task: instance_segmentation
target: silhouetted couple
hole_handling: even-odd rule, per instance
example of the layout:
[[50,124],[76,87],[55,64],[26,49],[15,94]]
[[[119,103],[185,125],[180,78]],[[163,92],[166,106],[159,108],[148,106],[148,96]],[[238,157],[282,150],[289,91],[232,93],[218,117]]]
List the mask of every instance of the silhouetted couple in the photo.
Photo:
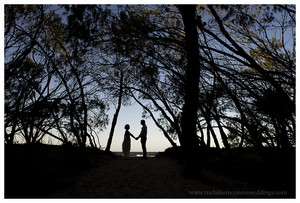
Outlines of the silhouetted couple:
[[130,127],[130,125],[126,124],[125,127],[125,131],[126,129],[124,136],[124,140],[122,145],[123,151],[124,156],[127,157],[129,156],[130,149],[131,143],[130,136],[137,140],[140,138],[141,138],[141,142],[143,153],[143,159],[147,159],[146,143],[147,137],[147,127],[145,123],[145,120],[141,120],[141,123],[142,127],[140,135],[138,137],[134,137],[129,131]]

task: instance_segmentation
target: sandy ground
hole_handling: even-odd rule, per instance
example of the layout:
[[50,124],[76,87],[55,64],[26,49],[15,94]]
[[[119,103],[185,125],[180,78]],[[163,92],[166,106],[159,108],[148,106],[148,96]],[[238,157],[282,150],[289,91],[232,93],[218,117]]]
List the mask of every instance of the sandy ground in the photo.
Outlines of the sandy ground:
[[209,177],[203,181],[187,179],[180,175],[182,167],[176,160],[168,158],[149,158],[146,160],[131,157],[127,159],[122,158],[109,160],[105,163],[98,164],[98,166],[83,172],[77,177],[72,186],[61,190],[51,195],[51,198],[176,198],[185,197],[189,198],[210,197],[216,196],[210,191],[219,191],[221,188],[229,190],[244,189],[249,190],[253,190],[254,188],[246,183],[227,177],[217,175],[208,170],[203,170],[204,176]]

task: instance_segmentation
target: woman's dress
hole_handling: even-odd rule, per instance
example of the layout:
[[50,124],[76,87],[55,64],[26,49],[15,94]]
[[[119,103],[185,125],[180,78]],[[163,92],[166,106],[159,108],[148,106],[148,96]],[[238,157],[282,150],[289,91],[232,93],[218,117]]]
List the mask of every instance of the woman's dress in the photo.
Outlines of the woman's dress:
[[125,131],[123,145],[122,143],[122,148],[124,156],[127,157],[129,156],[130,148],[131,144],[130,141],[131,143],[130,138],[130,133],[129,131]]

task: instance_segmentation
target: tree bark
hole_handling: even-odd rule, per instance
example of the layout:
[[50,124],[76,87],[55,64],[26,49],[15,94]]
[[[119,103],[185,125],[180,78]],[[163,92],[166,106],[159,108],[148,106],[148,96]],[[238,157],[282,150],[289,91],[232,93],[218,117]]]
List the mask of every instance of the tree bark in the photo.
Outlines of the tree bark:
[[196,24],[196,5],[178,5],[183,20],[185,35],[185,46],[187,57],[188,64],[187,64],[184,90],[185,90],[184,100],[185,102],[183,107],[182,116],[182,138],[180,139],[185,155],[186,166],[185,169],[185,174],[191,176],[200,178],[202,174],[200,163],[199,156],[197,156],[199,149],[199,144],[196,127],[197,121],[197,115],[199,96],[198,94],[199,88],[200,66],[198,44],[198,36]]
[[122,104],[123,90],[123,73],[121,69],[120,72],[120,87],[119,92],[118,103],[115,114],[114,114],[111,128],[105,151],[110,151],[110,149],[114,133],[114,132],[118,117]]

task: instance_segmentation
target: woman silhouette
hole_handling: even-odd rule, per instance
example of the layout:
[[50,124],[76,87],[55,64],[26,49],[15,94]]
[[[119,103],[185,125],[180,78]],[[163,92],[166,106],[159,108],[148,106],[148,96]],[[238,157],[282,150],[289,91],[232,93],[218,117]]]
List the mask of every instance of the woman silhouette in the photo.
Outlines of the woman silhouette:
[[124,136],[124,140],[122,145],[122,149],[123,151],[124,157],[128,157],[129,155],[131,144],[130,136],[131,136],[136,139],[129,131],[130,127],[127,123],[125,126],[125,130],[126,129]]

